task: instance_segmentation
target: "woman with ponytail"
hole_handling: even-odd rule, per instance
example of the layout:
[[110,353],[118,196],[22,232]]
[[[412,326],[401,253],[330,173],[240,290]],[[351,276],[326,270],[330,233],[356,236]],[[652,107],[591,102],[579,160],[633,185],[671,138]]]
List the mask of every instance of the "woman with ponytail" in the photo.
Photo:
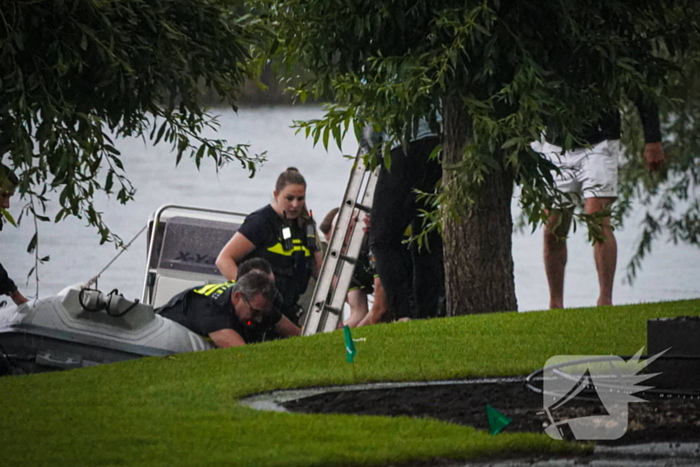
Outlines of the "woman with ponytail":
[[247,259],[257,257],[265,259],[271,264],[275,279],[275,284],[284,299],[284,309],[279,310],[294,323],[298,324],[300,308],[297,302],[306,289],[311,275],[317,278],[322,261],[322,254],[314,222],[305,205],[306,183],[304,178],[296,168],[290,167],[279,175],[275,186],[272,203],[250,214],[240,228],[222,250],[216,261],[217,267],[228,280],[235,280],[239,264]]

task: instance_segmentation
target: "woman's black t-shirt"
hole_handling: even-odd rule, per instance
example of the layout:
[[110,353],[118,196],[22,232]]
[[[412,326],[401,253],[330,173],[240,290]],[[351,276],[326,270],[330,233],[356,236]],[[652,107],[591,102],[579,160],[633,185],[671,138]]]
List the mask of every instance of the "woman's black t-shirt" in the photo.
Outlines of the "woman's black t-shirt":
[[[268,205],[248,215],[238,232],[247,238],[256,248],[241,261],[254,257],[259,257],[268,261],[271,265],[275,278],[275,284],[286,304],[282,311],[293,323],[298,323],[297,302],[308,286],[315,249],[307,245],[307,235],[306,228],[301,226],[295,221],[286,222],[286,226],[290,228],[292,236],[292,249],[286,249],[282,237],[282,229],[285,225],[285,221],[275,212],[271,205]],[[317,237],[314,229],[314,236],[312,240],[317,242]]]

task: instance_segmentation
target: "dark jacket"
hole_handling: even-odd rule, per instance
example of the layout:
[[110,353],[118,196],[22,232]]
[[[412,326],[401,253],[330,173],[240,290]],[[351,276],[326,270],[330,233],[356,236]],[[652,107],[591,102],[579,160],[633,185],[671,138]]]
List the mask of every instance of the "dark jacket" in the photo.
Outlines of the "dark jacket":
[[0,263],[0,295],[10,295],[15,292],[17,288],[14,282],[9,278],[8,274]]
[[[602,117],[596,122],[585,127],[581,132],[580,139],[583,143],[590,145],[594,145],[606,140],[619,140],[621,136],[621,117],[618,109],[614,109]],[[661,135],[659,115],[659,111],[656,104],[639,101],[634,103],[638,109],[646,143],[656,143],[661,141]],[[561,133],[549,128],[544,138],[550,143],[564,148],[565,138]],[[568,149],[575,149],[583,147],[581,143],[577,145],[575,141],[573,147]]]

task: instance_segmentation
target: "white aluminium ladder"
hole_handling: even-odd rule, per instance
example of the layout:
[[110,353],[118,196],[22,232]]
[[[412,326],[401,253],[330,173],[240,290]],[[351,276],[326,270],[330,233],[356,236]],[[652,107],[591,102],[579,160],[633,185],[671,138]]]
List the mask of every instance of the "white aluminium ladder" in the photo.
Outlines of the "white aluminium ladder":
[[365,217],[369,215],[380,165],[373,172],[365,165],[364,152],[359,150],[355,161],[331,237],[302,329],[302,335],[311,335],[321,332],[329,332],[336,329],[341,317],[344,304],[365,234]]

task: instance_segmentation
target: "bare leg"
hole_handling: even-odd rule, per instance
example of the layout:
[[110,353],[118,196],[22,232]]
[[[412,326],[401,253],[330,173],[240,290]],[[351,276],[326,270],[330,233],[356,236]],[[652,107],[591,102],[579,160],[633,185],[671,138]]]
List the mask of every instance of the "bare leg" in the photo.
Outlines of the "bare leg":
[[[606,216],[602,221],[602,234],[604,241],[596,241],[594,244],[594,257],[597,269],[600,293],[597,302],[597,306],[612,305],[612,293],[617,260],[617,245],[615,237],[610,226],[610,217]],[[587,214],[591,214],[609,208],[616,198],[607,198],[590,198],[585,200],[585,209]]]
[[359,289],[355,289],[348,292],[347,297],[347,301],[350,307],[351,312],[349,318],[343,323],[352,328],[357,326],[363,319],[367,315],[368,311],[367,294],[363,291]]
[[549,287],[550,297],[550,304],[550,309],[563,308],[564,275],[567,258],[567,249],[566,240],[572,216],[570,211],[563,212],[552,212],[546,225],[544,231],[544,263]]
[[391,321],[391,314],[389,311],[387,299],[384,289],[379,278],[375,276],[374,283],[374,302],[371,310],[358,325],[358,327],[385,322]]

